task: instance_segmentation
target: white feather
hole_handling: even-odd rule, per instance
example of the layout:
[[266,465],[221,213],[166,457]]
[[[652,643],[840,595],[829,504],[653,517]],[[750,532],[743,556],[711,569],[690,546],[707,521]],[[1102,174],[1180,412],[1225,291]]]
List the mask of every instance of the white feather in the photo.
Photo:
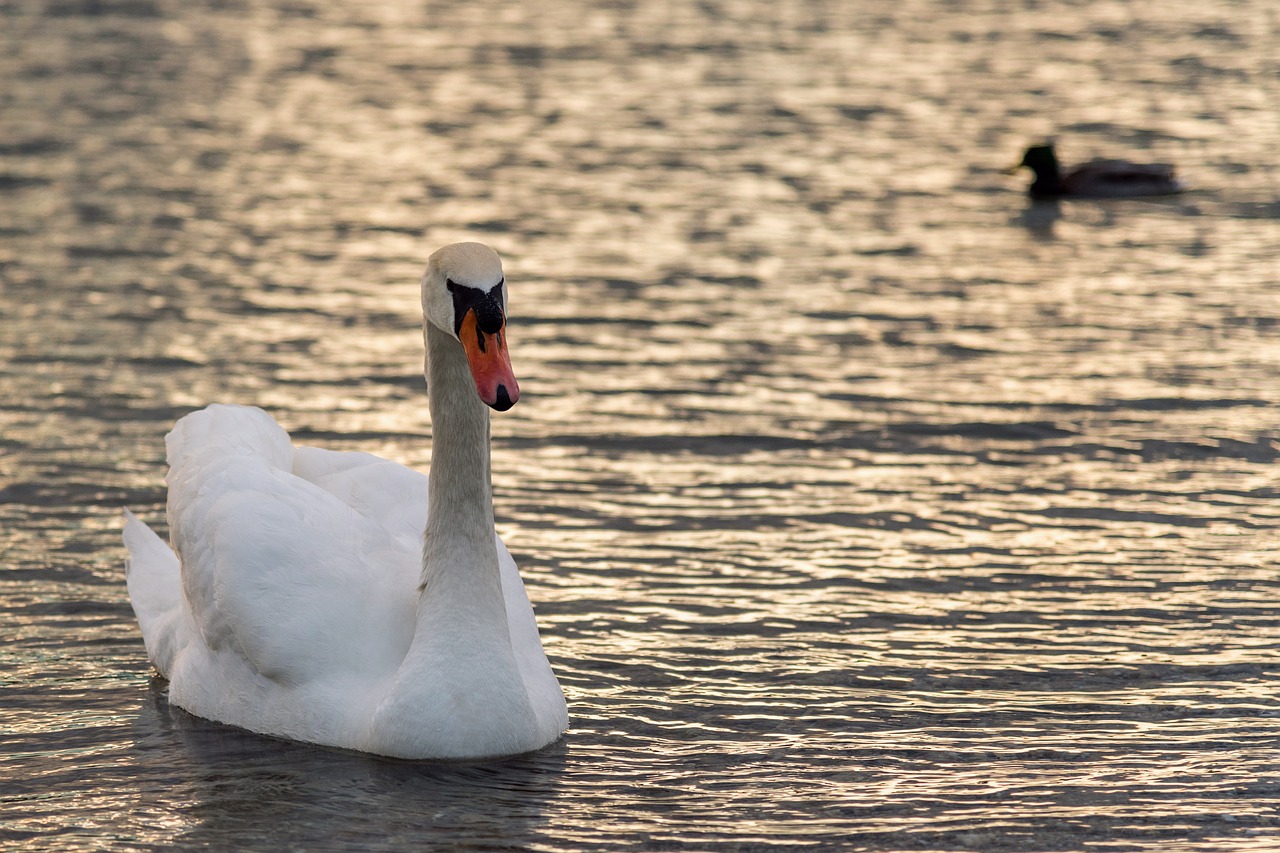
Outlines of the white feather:
[[[128,588],[151,661],[170,682],[170,701],[197,715],[266,734],[407,758],[474,758],[526,752],[556,740],[568,725],[564,698],[543,651],[533,613],[515,563],[493,530],[488,481],[488,413],[471,389],[456,387],[467,374],[462,348],[447,329],[453,317],[427,316],[426,333],[434,361],[429,367],[433,420],[454,425],[450,441],[478,461],[447,465],[438,500],[459,523],[432,534],[441,540],[424,548],[429,492],[427,476],[376,456],[292,445],[286,432],[261,408],[216,404],[182,418],[166,438],[172,550],[127,510],[124,537],[129,553]],[[436,253],[423,280],[424,305],[449,306],[428,289],[443,289],[445,276],[466,280],[469,262],[480,257],[478,277],[492,279],[497,256],[472,249],[452,254]],[[484,486],[462,481],[479,464]]]

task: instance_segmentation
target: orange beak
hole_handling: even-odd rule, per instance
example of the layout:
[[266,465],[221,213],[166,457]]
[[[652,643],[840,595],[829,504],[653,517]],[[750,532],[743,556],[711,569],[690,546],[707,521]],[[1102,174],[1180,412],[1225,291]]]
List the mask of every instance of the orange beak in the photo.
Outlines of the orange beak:
[[504,411],[512,407],[519,399],[519,389],[510,363],[505,334],[505,317],[496,332],[487,334],[479,329],[475,310],[468,310],[463,319],[459,333],[479,396],[485,404],[499,411]]

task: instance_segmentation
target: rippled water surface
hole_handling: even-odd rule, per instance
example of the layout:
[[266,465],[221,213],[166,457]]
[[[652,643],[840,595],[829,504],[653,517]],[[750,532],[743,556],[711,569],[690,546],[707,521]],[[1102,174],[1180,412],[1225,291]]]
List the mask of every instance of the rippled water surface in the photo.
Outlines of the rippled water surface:
[[[1280,13],[1266,0],[1183,3],[705,2],[449,2],[0,0],[0,738],[0,841],[9,849],[705,850],[1242,850],[1280,847],[1280,496],[1277,491],[1280,276]],[[209,724],[170,707],[149,669],[122,581],[121,506],[163,525],[163,435],[178,416],[214,400],[261,404],[306,443],[370,451],[428,468],[431,430],[422,389],[417,277],[430,250],[458,238],[484,239],[504,254],[511,296],[513,358],[525,398],[493,423],[498,525],[521,566],[573,718],[566,740],[536,755],[476,767],[397,763],[280,742]],[[1047,133],[1069,161],[1107,154],[1176,162],[1194,191],[1172,199],[1031,205],[1003,167]]]

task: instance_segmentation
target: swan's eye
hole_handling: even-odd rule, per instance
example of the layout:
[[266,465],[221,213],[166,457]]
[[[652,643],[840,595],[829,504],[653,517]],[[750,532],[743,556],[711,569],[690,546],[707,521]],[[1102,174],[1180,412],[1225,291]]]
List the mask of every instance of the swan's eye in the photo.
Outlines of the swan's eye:
[[455,336],[460,334],[463,321],[468,311],[475,311],[478,331],[487,334],[495,334],[499,332],[504,322],[502,302],[502,281],[487,292],[446,279],[446,285],[453,298]]

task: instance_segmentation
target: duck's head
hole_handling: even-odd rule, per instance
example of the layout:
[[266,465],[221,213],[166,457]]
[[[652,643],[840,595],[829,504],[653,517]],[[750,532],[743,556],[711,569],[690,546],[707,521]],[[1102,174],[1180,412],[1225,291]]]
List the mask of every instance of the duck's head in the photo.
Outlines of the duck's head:
[[431,254],[421,284],[423,310],[426,321],[460,341],[465,353],[478,395],[485,404],[499,411],[510,409],[519,398],[519,389],[511,367],[506,340],[506,291],[501,263],[497,253],[483,243],[465,242],[446,246]]
[[1042,142],[1028,147],[1019,163],[1009,168],[1007,172],[1011,174],[1024,167],[1031,169],[1037,177],[1051,178],[1056,179],[1059,173],[1059,166],[1054,147],[1053,142]]

